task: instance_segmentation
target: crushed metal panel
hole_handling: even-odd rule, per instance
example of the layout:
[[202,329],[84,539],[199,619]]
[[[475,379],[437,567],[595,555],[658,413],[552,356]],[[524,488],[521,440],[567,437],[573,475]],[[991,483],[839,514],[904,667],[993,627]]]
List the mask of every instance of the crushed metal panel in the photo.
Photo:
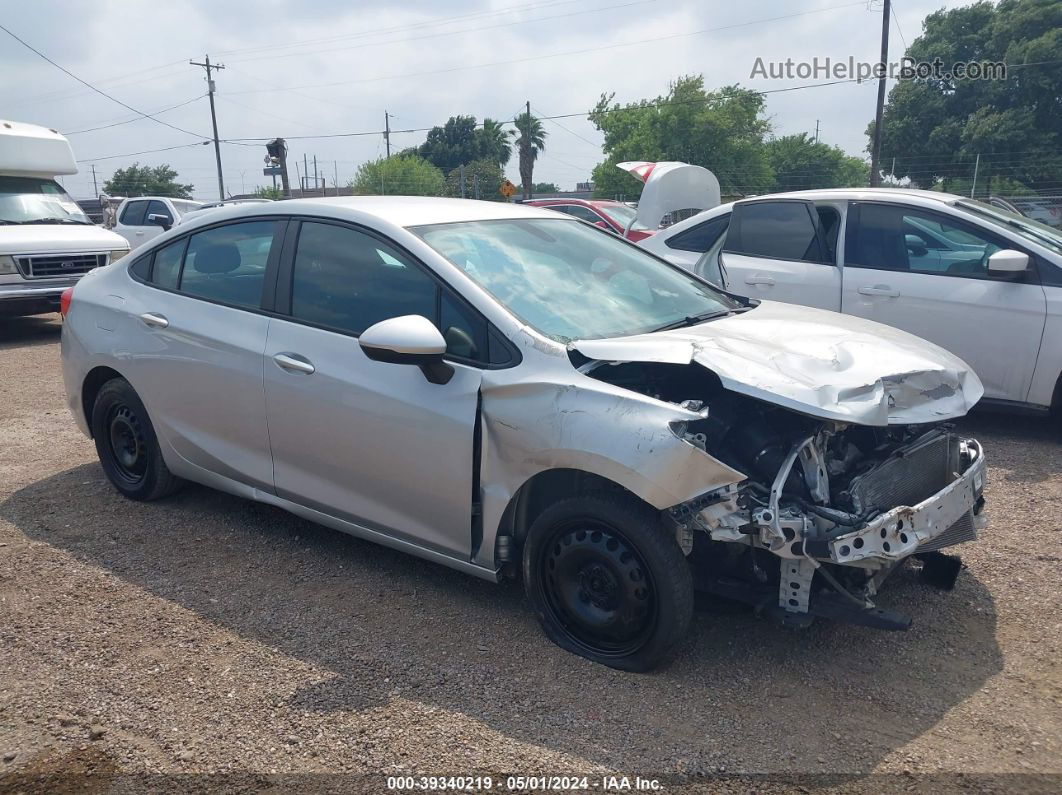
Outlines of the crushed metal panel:
[[514,370],[485,371],[482,387],[483,448],[481,474],[484,538],[477,563],[494,566],[494,543],[504,510],[517,490],[533,476],[545,470],[568,468],[590,472],[616,482],[656,508],[663,509],[687,501],[710,490],[743,480],[745,475],[716,460],[672,431],[669,423],[698,420],[704,415],[572,372],[569,380],[558,380],[544,373],[542,381],[515,381]]
[[[576,341],[571,346],[586,357],[622,361],[669,361],[681,364],[692,345],[692,360],[717,374],[726,389],[822,419],[871,425],[930,423],[965,415],[984,394],[981,382],[965,362],[940,347],[900,330],[874,322],[823,310],[765,301],[752,310],[688,328],[601,341]],[[664,339],[672,339],[674,347],[669,351]]]

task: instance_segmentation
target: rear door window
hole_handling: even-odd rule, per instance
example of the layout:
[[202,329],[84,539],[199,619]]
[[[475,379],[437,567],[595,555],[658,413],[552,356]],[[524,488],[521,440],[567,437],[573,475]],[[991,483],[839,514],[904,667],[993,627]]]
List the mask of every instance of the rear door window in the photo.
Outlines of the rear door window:
[[179,291],[194,296],[232,305],[250,308],[260,308],[265,274],[277,224],[271,221],[250,221],[211,228],[190,236],[179,283]]
[[724,252],[750,256],[794,261],[823,262],[829,256],[820,249],[815,220],[809,203],[799,201],[765,201],[738,205],[734,210],[724,245]]
[[151,279],[152,283],[160,287],[173,290],[177,289],[184,252],[188,240],[180,239],[160,249],[155,253]]

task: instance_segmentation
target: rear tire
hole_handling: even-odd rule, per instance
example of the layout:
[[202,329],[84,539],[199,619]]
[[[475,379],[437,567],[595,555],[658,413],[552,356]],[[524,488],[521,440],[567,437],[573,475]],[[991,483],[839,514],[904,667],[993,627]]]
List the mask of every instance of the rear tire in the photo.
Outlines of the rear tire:
[[632,496],[610,492],[596,492],[559,501],[541,514],[532,524],[524,545],[523,570],[526,593],[547,636],[560,647],[606,666],[629,671],[648,671],[661,663],[685,636],[692,618],[693,592],[691,570],[672,534],[665,531],[655,511]]
[[92,406],[91,429],[100,462],[109,479],[122,495],[140,501],[154,500],[175,492],[184,483],[169,471],[162,457],[158,441],[146,409],[136,392],[125,379],[116,378],[106,382],[100,389]]

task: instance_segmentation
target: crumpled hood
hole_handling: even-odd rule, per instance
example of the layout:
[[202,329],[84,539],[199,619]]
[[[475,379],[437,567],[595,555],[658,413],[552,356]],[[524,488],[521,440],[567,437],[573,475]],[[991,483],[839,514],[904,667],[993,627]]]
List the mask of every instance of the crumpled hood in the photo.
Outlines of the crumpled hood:
[[775,302],[765,302],[754,309],[688,328],[612,339],[575,341],[570,346],[592,360],[699,364],[715,373],[729,390],[824,419],[868,425],[908,424],[934,422],[965,415],[983,395],[982,383],[969,366],[958,357],[914,335],[875,322],[828,311]]

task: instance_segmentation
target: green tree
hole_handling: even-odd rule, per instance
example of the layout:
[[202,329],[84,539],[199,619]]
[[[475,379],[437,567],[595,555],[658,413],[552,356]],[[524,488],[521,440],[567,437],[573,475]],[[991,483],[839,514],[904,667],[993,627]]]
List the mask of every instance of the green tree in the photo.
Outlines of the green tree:
[[446,174],[460,165],[469,163],[484,156],[484,140],[476,128],[476,120],[474,116],[456,116],[451,118],[442,126],[433,127],[428,133],[425,142],[419,148],[419,155]]
[[[489,157],[474,161],[464,166],[465,198],[495,201],[504,201],[505,197],[499,191],[503,178],[503,173],[499,164]],[[461,167],[453,169],[448,175],[446,181],[447,195],[461,198]]]
[[838,147],[816,141],[804,132],[769,140],[766,144],[767,157],[775,178],[773,191],[787,191],[820,188],[866,186],[869,176],[868,165],[858,158],[850,156]]
[[510,138],[515,132],[503,129],[502,122],[488,118],[484,118],[482,126],[476,133],[480,142],[479,147],[481,159],[489,159],[504,167],[509,161],[511,157],[511,147]]
[[117,169],[109,180],[104,183],[103,191],[109,195],[122,196],[163,196],[173,198],[191,198],[194,184],[180,184],[175,181],[179,174],[168,165],[162,165],[154,167],[134,163],[130,167]]
[[1007,79],[958,80],[933,77],[899,81],[890,93],[883,117],[881,170],[925,188],[960,180],[968,186],[979,154],[978,193],[989,190],[993,177],[1013,179],[1034,189],[1056,185],[1062,178],[1062,101],[1062,3],[1055,0],[1003,0],[997,4],[982,1],[963,7],[933,12],[923,22],[923,34],[913,41],[906,54],[917,61],[940,59],[946,72],[956,62],[1006,62]]
[[445,180],[442,172],[426,160],[420,157],[395,155],[390,158],[383,158],[361,164],[350,184],[356,195],[405,195],[438,196],[446,195]]
[[282,199],[284,195],[282,188],[270,186],[257,186],[254,191],[254,197],[263,198],[274,200]]
[[537,195],[542,194],[558,193],[560,190],[556,184],[551,182],[537,182],[532,184],[532,193]]
[[763,193],[773,186],[773,175],[764,146],[770,123],[763,117],[764,99],[759,93],[732,85],[717,91],[705,91],[703,76],[684,76],[671,83],[667,95],[623,105],[612,102],[614,95],[603,95],[588,117],[604,135],[603,147],[606,159],[594,169],[595,194],[604,197],[638,198],[642,186],[640,182],[615,166],[619,161],[681,161],[705,167],[717,174],[723,194]]
[[[515,143],[519,157],[519,170],[522,186],[529,186],[533,184],[533,167],[538,155],[545,147],[545,140],[548,134],[543,130],[542,121],[526,112],[517,116],[515,120],[517,135]],[[526,187],[523,191],[523,198],[530,198],[530,192]]]

